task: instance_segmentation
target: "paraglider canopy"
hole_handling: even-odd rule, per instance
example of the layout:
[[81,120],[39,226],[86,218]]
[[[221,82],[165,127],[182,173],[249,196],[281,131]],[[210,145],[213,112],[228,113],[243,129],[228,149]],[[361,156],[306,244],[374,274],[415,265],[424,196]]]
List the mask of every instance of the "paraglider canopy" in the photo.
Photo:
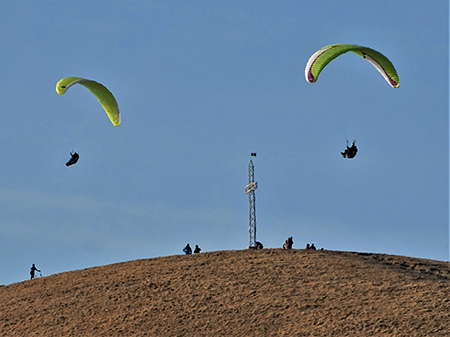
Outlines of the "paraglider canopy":
[[399,78],[395,68],[389,59],[381,53],[370,48],[356,45],[346,44],[335,44],[333,45],[325,46],[313,54],[308,61],[305,70],[305,74],[306,80],[310,83],[314,83],[316,82],[321,71],[334,59],[341,55],[350,51],[362,57],[371,63],[381,74],[390,85],[394,88],[399,88]]
[[59,95],[64,95],[67,90],[72,86],[76,84],[82,85],[88,89],[98,100],[101,104],[108,116],[110,120],[114,126],[119,126],[121,122],[121,118],[120,113],[116,99],[113,95],[106,87],[99,83],[92,80],[88,80],[83,78],[75,77],[67,77],[62,79],[58,82],[56,86],[56,90]]

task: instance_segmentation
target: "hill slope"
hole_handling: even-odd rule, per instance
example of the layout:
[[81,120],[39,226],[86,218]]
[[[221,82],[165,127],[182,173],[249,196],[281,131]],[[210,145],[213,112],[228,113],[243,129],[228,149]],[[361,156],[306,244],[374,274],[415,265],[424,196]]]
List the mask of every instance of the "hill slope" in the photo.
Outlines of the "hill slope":
[[133,261],[63,273],[37,279],[0,287],[0,336],[236,336],[450,336],[450,264],[446,262],[379,254],[324,251],[265,249],[263,250],[219,251],[187,256],[181,255]]

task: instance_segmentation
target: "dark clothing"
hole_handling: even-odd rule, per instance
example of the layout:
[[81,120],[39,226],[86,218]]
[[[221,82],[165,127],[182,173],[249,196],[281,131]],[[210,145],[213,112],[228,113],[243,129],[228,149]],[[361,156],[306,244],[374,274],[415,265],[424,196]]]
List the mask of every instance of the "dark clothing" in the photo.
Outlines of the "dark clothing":
[[355,144],[353,142],[351,147],[347,146],[347,147],[344,152],[341,152],[341,154],[343,157],[344,158],[348,158],[350,159],[355,157],[358,151],[358,150]]
[[285,242],[283,246],[283,249],[292,249],[293,244],[294,242],[293,243],[293,238],[291,237],[289,237]]
[[196,244],[194,251],[194,253],[200,253],[201,252],[201,248],[197,245]]
[[79,157],[79,154],[75,152],[72,155],[72,151],[70,154],[71,155],[71,159],[66,163],[66,166],[69,166],[74,164],[78,161]]
[[188,255],[192,254],[192,250],[189,244],[187,244],[183,250],[183,252],[187,255]]
[[36,271],[40,272],[41,271],[37,269],[34,264],[33,264],[30,271],[31,278],[29,279],[33,279],[35,277],[35,273]]

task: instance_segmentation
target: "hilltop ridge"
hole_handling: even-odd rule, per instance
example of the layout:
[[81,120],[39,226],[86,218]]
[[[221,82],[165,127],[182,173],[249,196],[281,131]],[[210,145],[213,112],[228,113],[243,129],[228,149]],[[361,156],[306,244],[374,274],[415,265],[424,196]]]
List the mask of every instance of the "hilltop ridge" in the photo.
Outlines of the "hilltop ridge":
[[189,255],[179,255],[131,261],[62,273],[0,287],[0,336],[270,336],[450,336],[450,264],[446,262],[382,254],[330,251],[265,249],[261,250],[221,251]]

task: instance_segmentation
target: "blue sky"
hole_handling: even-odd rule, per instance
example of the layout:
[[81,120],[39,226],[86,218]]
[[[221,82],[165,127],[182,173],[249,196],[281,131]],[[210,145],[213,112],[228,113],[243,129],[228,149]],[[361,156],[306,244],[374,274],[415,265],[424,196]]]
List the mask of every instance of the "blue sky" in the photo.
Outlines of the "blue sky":
[[[255,165],[257,224],[257,239],[269,248],[280,248],[287,236],[294,236],[294,248],[304,248],[307,242],[331,250],[376,252],[449,261],[449,70],[448,1],[435,0],[432,5],[418,0],[364,2],[358,1],[87,1],[20,1],[3,3],[0,12],[3,118],[0,127],[1,182],[0,187],[0,285],[26,280],[33,262],[45,275],[136,259],[179,254],[186,243],[197,244],[205,251],[244,249],[248,246],[248,199],[245,190],[250,152],[256,152]],[[317,49],[333,43],[359,44],[383,52],[394,64],[400,77],[400,88],[392,89],[373,66],[355,54],[345,54],[328,65],[315,84],[307,83],[303,75],[306,62]],[[105,84],[117,97],[122,116],[122,126],[113,127],[97,101],[83,86],[74,86],[62,97],[55,92],[56,81],[68,76],[86,77]],[[353,161],[340,158],[347,139],[356,140],[360,151]],[[78,163],[68,168],[64,165],[73,149],[81,155]]]

